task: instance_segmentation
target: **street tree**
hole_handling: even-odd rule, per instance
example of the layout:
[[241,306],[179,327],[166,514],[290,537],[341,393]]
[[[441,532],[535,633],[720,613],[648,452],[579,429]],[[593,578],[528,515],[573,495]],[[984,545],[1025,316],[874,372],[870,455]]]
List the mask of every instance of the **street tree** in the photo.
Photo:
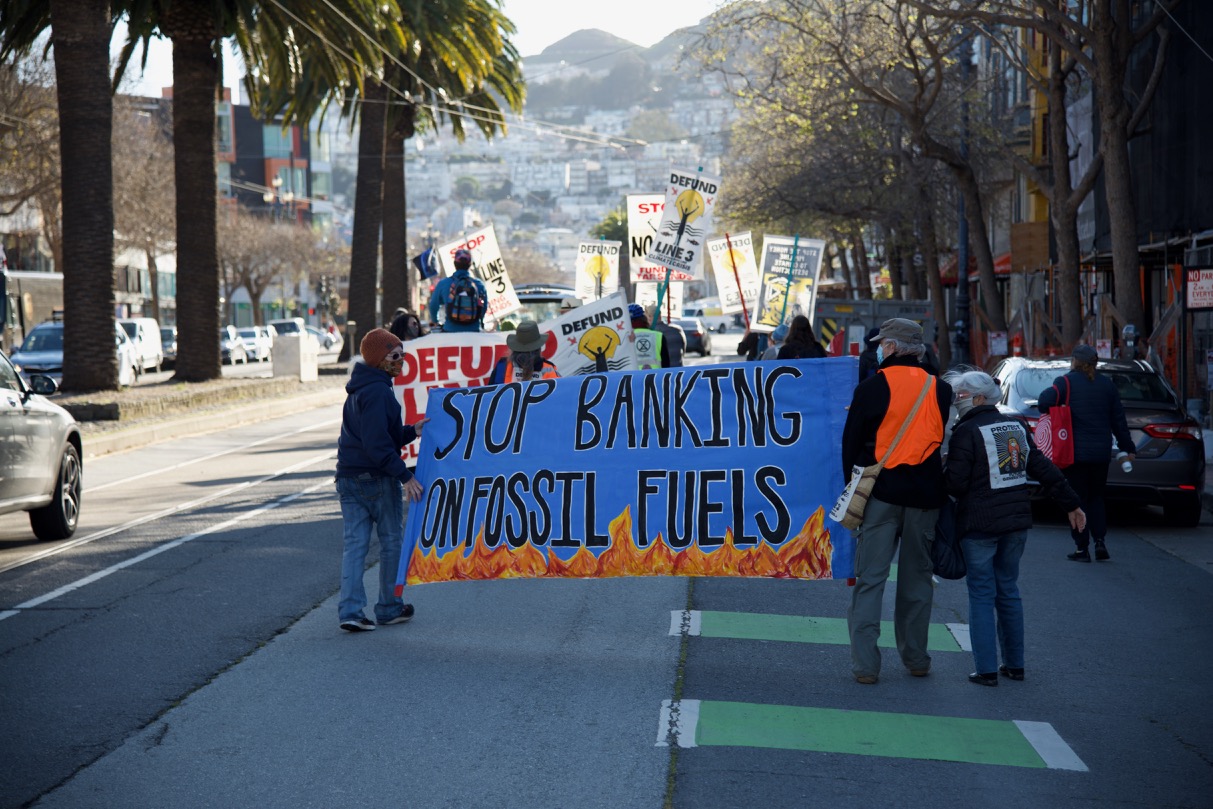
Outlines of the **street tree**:
[[[1151,105],[1165,62],[1171,32],[1162,24],[1182,0],[1160,0],[1144,11],[1133,0],[1071,0],[1065,4],[1049,0],[988,0],[963,6],[909,0],[932,14],[958,21],[975,21],[985,26],[1009,26],[1032,31],[1046,38],[1051,45],[1050,68],[1059,74],[1050,78],[1050,111],[1064,122],[1064,82],[1073,62],[1092,86],[1098,111],[1099,150],[1110,222],[1115,302],[1126,323],[1144,324],[1136,212],[1128,146]],[[1076,220],[1077,208],[1089,192],[1100,166],[1096,162],[1076,184],[1070,174],[1068,141],[1059,121],[1051,121],[1050,142],[1054,152],[1052,183],[1041,184],[1057,213],[1054,225],[1064,228],[1066,243],[1059,242],[1059,269],[1067,285],[1063,289],[1063,339],[1077,341],[1082,325],[1076,325],[1078,257],[1077,246],[1069,243],[1072,216]],[[1140,54],[1153,64],[1145,87],[1130,87],[1127,80],[1129,63]],[[1141,53],[1152,42],[1153,52]]]
[[158,256],[173,251],[176,236],[174,162],[170,123],[157,104],[148,105],[128,96],[118,96],[115,102],[114,145],[113,149],[115,242],[117,247],[141,250],[146,258],[152,292],[152,316],[161,321],[160,285],[158,279]]
[[10,58],[0,65],[0,179],[0,216],[10,217],[25,212],[36,212],[40,225],[40,234],[51,254],[57,270],[63,270],[60,218],[59,133],[53,63],[39,54],[33,54],[20,62]]
[[45,31],[51,28],[57,93],[62,223],[62,248],[57,265],[64,273],[64,366],[62,389],[72,391],[116,389],[118,377],[116,349],[98,353],[96,336],[114,332],[112,173],[111,154],[112,111],[108,46],[111,22],[110,3],[106,0],[14,0],[0,6],[0,60],[31,54]]
[[277,287],[294,286],[307,279],[317,250],[317,239],[311,231],[293,224],[273,222],[264,217],[236,210],[219,217],[219,258],[224,284],[225,297],[230,300],[236,289],[243,287],[247,290],[255,324],[263,325],[262,301],[266,292]]

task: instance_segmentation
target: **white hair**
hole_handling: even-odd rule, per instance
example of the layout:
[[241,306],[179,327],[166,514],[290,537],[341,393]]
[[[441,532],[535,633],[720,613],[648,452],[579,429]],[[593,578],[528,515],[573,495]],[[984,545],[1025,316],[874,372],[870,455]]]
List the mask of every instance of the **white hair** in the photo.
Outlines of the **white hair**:
[[960,366],[943,374],[943,380],[951,386],[955,394],[966,393],[972,396],[984,396],[988,402],[994,402],[1000,400],[1002,394],[1000,386],[989,374],[970,366]]
[[893,338],[885,338],[880,342],[885,343],[892,343],[894,346],[893,355],[915,356],[920,362],[925,355],[926,349],[925,345],[921,343],[909,343]]

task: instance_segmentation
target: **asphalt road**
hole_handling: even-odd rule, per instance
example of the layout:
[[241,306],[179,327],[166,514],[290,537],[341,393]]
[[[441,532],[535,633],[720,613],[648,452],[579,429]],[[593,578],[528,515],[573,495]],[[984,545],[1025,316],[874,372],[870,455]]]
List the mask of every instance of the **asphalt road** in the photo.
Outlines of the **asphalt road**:
[[[1060,522],[1046,514],[1030,536],[1021,579],[1027,614],[1028,680],[991,689],[968,684],[971,659],[961,646],[968,609],[963,582],[941,582],[935,594],[932,676],[911,679],[888,648],[879,685],[854,684],[840,627],[850,595],[845,583],[718,579],[522,580],[425,585],[408,591],[418,615],[412,623],[351,637],[335,626],[341,519],[330,479],[339,408],[327,408],[97,459],[86,469],[84,521],[72,547],[35,545],[24,535],[24,515],[0,517],[0,750],[0,807],[326,807],[391,803],[411,807],[801,807],[811,804],[926,807],[982,805],[1208,807],[1213,790],[1211,701],[1201,676],[1213,663],[1213,566],[1207,564],[1210,515],[1197,530],[1165,528],[1150,510],[1113,513],[1112,562],[1081,565],[1064,560],[1070,542]],[[1054,740],[1043,755],[1024,740],[1031,734]],[[680,721],[671,734],[669,701]]]

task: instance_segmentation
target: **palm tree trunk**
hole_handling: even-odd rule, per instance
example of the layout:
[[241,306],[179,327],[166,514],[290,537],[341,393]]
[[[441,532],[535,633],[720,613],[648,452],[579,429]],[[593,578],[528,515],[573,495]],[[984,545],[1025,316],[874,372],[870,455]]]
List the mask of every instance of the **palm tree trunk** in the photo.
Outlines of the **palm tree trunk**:
[[172,7],[179,18],[164,27],[173,40],[173,101],[174,158],[176,193],[179,356],[176,365],[175,379],[191,382],[210,380],[221,376],[221,360],[218,341],[219,327],[219,270],[217,244],[217,181],[215,165],[215,101],[220,69],[211,39],[215,27],[210,18],[209,4],[176,4]]
[[62,386],[65,391],[105,390],[117,388],[118,363],[113,341],[115,308],[114,303],[112,165],[111,159],[112,109],[108,54],[111,21],[108,0],[51,0],[50,9],[58,99],[62,202],[62,261],[57,267],[64,275],[64,362]]
[[411,309],[408,292],[407,224],[404,170],[405,166],[404,153],[405,139],[397,129],[389,132],[385,140],[382,214],[383,218],[382,257],[382,307],[385,321],[390,319],[392,311],[399,307]]
[[376,302],[380,232],[382,221],[382,193],[386,91],[378,81],[368,78],[365,85],[364,100],[361,109],[354,219],[352,231],[351,260],[349,291],[349,318],[357,323],[357,332],[344,342],[339,360],[345,361],[358,349],[363,335],[380,325]]

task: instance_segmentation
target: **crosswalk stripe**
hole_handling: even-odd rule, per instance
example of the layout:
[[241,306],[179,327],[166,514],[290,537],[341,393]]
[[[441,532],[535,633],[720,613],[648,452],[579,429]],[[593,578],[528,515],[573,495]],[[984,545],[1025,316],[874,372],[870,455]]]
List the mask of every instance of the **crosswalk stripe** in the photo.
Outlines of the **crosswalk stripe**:
[[960,623],[947,623],[945,626],[955,639],[957,643],[963,651],[972,651],[969,625]]
[[1048,723],[965,718],[701,700],[663,701],[657,745],[678,747],[725,746],[782,749],[1009,766],[1087,771],[1086,766]]
[[[845,645],[850,643],[846,619],[834,618],[712,611],[680,611],[671,612],[670,634],[722,638]],[[929,629],[928,647],[931,651],[960,652],[964,648],[945,624],[932,624]],[[877,646],[888,648],[895,647],[893,623],[881,622],[881,636]]]

